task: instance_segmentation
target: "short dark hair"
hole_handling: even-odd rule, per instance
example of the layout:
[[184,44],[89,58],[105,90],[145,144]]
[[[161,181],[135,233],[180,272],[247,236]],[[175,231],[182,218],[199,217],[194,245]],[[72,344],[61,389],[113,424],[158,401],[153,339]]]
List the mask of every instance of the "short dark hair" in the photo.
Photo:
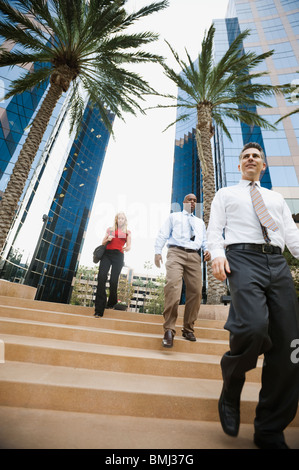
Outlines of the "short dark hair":
[[265,156],[264,152],[262,148],[259,143],[254,142],[250,142],[246,144],[243,147],[239,156],[239,160],[243,159],[242,158],[242,155],[245,150],[249,148],[254,148],[260,151],[261,156],[263,161],[265,161]]

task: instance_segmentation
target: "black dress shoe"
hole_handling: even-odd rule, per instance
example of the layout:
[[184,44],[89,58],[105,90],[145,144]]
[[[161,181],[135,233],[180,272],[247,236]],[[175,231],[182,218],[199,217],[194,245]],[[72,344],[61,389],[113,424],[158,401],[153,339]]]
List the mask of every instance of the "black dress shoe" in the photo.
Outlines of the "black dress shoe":
[[257,447],[261,449],[267,450],[278,449],[289,449],[289,448],[285,442],[284,440],[278,441],[274,441],[270,442],[270,441],[257,436],[258,435],[254,435],[254,442]]
[[173,346],[173,334],[171,330],[166,330],[162,341],[162,345],[165,347],[170,348]]
[[236,399],[231,399],[223,389],[218,403],[218,408],[220,420],[223,430],[227,434],[234,437],[238,435],[240,423],[240,400]]
[[182,330],[182,336],[186,339],[190,341],[196,341],[196,338],[193,332],[190,332]]
[[103,317],[103,314],[97,313],[97,311],[94,315],[96,318],[101,317]]

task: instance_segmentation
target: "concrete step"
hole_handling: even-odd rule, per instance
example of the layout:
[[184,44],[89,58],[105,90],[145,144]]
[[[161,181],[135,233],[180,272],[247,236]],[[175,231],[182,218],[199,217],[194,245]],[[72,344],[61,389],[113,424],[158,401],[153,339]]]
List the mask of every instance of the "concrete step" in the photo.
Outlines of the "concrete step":
[[[7,315],[13,315],[13,310],[21,309],[19,315],[22,315],[22,312],[31,312],[31,316],[37,315],[58,314],[72,315],[76,317],[94,318],[94,309],[89,307],[85,307],[62,304],[57,304],[49,302],[36,301],[25,299],[12,298],[0,296],[0,310],[1,314],[7,310]],[[101,320],[110,318],[122,320],[133,321],[140,323],[145,322],[149,323],[150,322],[161,325],[163,324],[164,320],[162,315],[146,314],[135,312],[106,309]],[[226,320],[220,319],[215,319],[207,317],[199,317],[196,323],[197,326],[216,328],[222,329]],[[178,325],[182,325],[183,309],[179,309]],[[214,307],[212,306],[203,306],[200,308],[207,307]]]
[[[0,306],[0,317],[24,320],[30,320],[37,321],[41,323],[45,322],[59,324],[98,328],[113,330],[137,332],[163,335],[162,322],[159,315],[159,321],[155,322],[151,317],[148,322],[145,314],[141,321],[135,318],[131,319],[115,318],[114,311],[109,311],[110,315],[96,319],[93,315],[88,317],[84,315],[45,311],[34,309],[29,309],[25,307]],[[228,340],[228,332],[214,325],[214,321],[201,321],[195,328],[195,334],[203,338],[218,339]],[[178,321],[177,332],[181,332],[182,323]]]
[[[0,295],[0,337],[5,347],[5,363],[0,364],[0,448],[14,448],[18,438],[17,448],[92,448],[113,449],[240,448],[255,448],[252,439],[254,414],[260,388],[261,360],[256,369],[247,374],[247,380],[242,393],[240,438],[236,440],[225,436],[220,426],[217,407],[222,385],[220,359],[228,347],[228,334],[223,328],[229,307],[217,306],[202,306],[200,310],[201,315],[196,324],[196,342],[188,342],[181,336],[182,310],[179,315],[174,347],[169,350],[162,347],[163,316],[111,310],[106,310],[103,318],[95,319],[92,308],[6,297]],[[285,432],[292,449],[298,444],[299,418],[299,413],[292,424]],[[87,421],[91,426],[83,439],[82,434]]]
[[[64,340],[98,344],[110,345],[135,348],[161,350],[165,350],[162,345],[162,334],[155,334],[127,331],[121,331],[110,329],[102,329],[97,326],[101,324],[101,319],[92,319],[94,323],[90,327],[78,325],[70,325],[27,320],[1,317],[0,320],[0,328],[1,334],[28,336],[44,338],[50,338],[58,340]],[[199,337],[196,342],[191,342],[187,341],[181,336],[176,336],[174,343],[174,351],[197,353],[200,354],[211,354],[222,355],[227,349],[227,341],[217,339],[213,340]],[[202,329],[199,336],[214,336],[218,330],[208,329]]]
[[[180,377],[169,377],[85,369],[72,367],[52,366],[28,363],[8,362],[0,366],[0,402],[2,406],[25,407],[77,412],[158,418],[168,418],[205,421],[218,421],[218,414],[217,405],[222,386],[222,381],[205,379]],[[242,394],[241,419],[243,423],[253,423],[260,385],[248,382],[244,387]],[[293,423],[299,426],[299,419]]]
[[[168,377],[106,371],[92,370],[79,368],[12,362],[7,362],[0,367],[0,402],[2,406],[25,407],[77,412],[158,418],[167,418],[206,421],[218,421],[218,400],[221,392],[222,380],[215,380],[192,378]],[[253,422],[260,388],[259,384],[246,382],[242,392],[241,413],[241,421],[248,424]],[[298,413],[291,425],[299,427],[299,418]]]
[[[207,422],[191,420],[161,419],[135,417],[115,415],[105,415],[85,413],[54,411],[39,409],[0,407],[0,449],[100,449],[111,450],[118,449],[117,455],[123,455],[119,449],[135,449],[134,456],[139,456],[138,449],[147,449],[156,451],[160,449],[169,449],[172,455],[175,450],[190,449],[190,455],[194,457],[194,463],[198,461],[193,449],[256,449],[253,440],[254,429],[252,424],[241,424],[238,438],[232,438],[223,433],[219,422]],[[292,449],[299,449],[299,428],[290,427],[285,430],[286,441]]]
[[[0,295],[0,305],[14,306],[37,309],[44,311],[54,311],[62,313],[68,313],[92,316],[95,308],[91,307],[78,306],[67,304],[56,303],[52,302],[38,301],[26,298],[10,297],[4,295]],[[228,313],[228,306],[218,305],[207,305],[201,304],[199,312],[199,319],[213,321],[217,324],[222,325],[226,320]],[[158,321],[163,322],[163,315],[145,314],[136,312],[112,310],[115,318],[132,319],[137,319],[142,321],[142,318],[146,317],[146,321]],[[183,317],[184,306],[179,306],[179,317]],[[108,308],[103,316],[105,316],[110,313]]]
[[[221,380],[221,371],[219,366],[221,357],[217,355],[185,353],[172,350],[149,350],[97,344],[83,343],[68,341],[9,335],[0,335],[5,344],[5,361],[27,362],[68,367],[75,367],[120,372],[125,372],[163,376],[202,378]],[[258,367],[248,373],[247,379],[252,382],[260,382],[261,372],[261,362]]]

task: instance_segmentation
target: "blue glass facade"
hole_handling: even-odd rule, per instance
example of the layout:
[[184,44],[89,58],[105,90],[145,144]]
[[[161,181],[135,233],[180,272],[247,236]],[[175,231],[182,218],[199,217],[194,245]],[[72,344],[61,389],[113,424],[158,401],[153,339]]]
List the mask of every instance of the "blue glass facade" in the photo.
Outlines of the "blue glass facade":
[[[178,210],[182,210],[182,203],[186,194],[192,193],[197,195],[198,203],[202,202],[201,193],[201,183],[200,185],[201,178],[199,160],[197,156],[195,133],[193,129],[192,131],[179,140],[176,140],[175,145],[174,163],[173,170],[172,201],[172,208]],[[182,180],[182,175],[184,175],[184,180]]]
[[[245,29],[250,29],[251,33],[243,45],[245,51],[250,50],[260,54],[269,50],[274,50],[273,56],[263,61],[255,70],[268,71],[268,76],[262,79],[264,83],[281,84],[293,82],[299,86],[299,0],[230,0],[226,18],[214,20],[216,30],[215,37],[215,61],[218,61],[238,34]],[[226,120],[225,123],[232,137],[232,142],[216,128],[215,136],[212,146],[214,154],[215,172],[215,183],[216,191],[219,187],[236,184],[240,179],[238,168],[240,150],[247,142],[256,141],[263,147],[267,162],[267,169],[262,178],[261,184],[266,187],[274,189],[283,195],[292,211],[295,220],[299,222],[298,214],[299,200],[299,114],[295,114],[278,124],[275,132]],[[299,106],[299,101],[290,102],[284,97],[279,95],[266,100],[274,108],[259,108],[255,111],[272,123]],[[180,184],[186,186],[191,185],[190,171],[185,170],[180,173],[175,154],[174,168],[174,179],[172,199],[174,200]],[[190,120],[183,125],[177,124],[176,141],[181,139],[195,128],[195,116],[190,116]],[[186,157],[186,166],[191,166],[193,156],[190,152]],[[175,176],[180,174],[181,182],[179,184],[179,176]]]
[[[70,299],[73,279],[76,273],[85,234],[109,139],[109,134],[103,123],[97,110],[87,105],[83,119],[82,127],[77,139],[73,133],[70,137],[69,130],[68,107],[68,94],[63,94],[54,111],[31,169],[8,240],[0,261],[0,278],[15,282],[24,283],[37,287],[37,299],[67,303]],[[47,88],[47,84],[31,91],[0,102],[0,197],[6,186],[27,134],[27,130],[35,116]],[[10,70],[0,69],[0,92],[3,96],[11,81],[25,70],[17,67]],[[115,118],[111,115],[111,122]]]
[[[77,268],[87,226],[110,135],[104,125],[98,112],[93,108],[87,106],[84,115],[82,127],[77,139],[73,141],[58,180],[58,185],[54,180],[55,188],[50,205],[49,198],[53,189],[52,181],[45,174],[48,170],[47,166],[54,166],[51,160],[51,151],[47,154],[32,191],[30,187],[26,207],[19,221],[18,227],[2,270],[1,277],[13,281],[23,282],[37,288],[36,299],[57,302],[68,303],[71,293],[72,282]],[[29,243],[28,236],[30,229],[31,221],[41,220],[41,213],[49,205],[43,226],[37,225],[39,232],[31,235],[36,237],[31,251],[26,250],[24,243]],[[48,192],[45,202],[39,200],[39,194]],[[54,140],[59,139],[62,126],[58,126]],[[52,142],[53,154],[55,148]],[[65,121],[64,115],[61,123]],[[39,205],[43,206],[37,211]],[[114,120],[111,114],[111,122]]]
[[[4,100],[0,102],[0,198],[6,187],[18,156],[27,136],[26,128],[29,126],[39,106],[48,84],[47,83],[35,88],[30,92],[26,92],[20,95],[16,95],[8,100]],[[20,73],[25,71],[20,67],[16,67],[17,70],[6,67],[0,68],[0,90],[2,99],[8,90],[10,82],[17,77]],[[26,186],[27,187],[38,162],[48,137],[60,111],[63,97],[57,105],[34,161],[32,167]]]
[[73,144],[64,168],[48,215],[49,217],[28,281],[30,285],[38,287],[37,298],[42,300],[68,303],[70,298],[72,281],[78,266],[78,261],[84,239],[84,234],[87,228],[90,212],[92,206],[110,135],[101,120],[99,113],[88,105],[83,118],[84,122],[78,137]]

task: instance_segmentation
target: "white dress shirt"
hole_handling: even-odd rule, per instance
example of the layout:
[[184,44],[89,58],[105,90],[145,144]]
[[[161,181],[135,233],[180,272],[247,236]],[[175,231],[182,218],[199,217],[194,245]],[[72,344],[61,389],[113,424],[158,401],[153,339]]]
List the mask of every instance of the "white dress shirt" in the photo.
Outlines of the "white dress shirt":
[[[264,244],[265,241],[263,237],[260,223],[253,206],[250,194],[250,181],[242,179],[238,185],[222,188],[217,192],[211,206],[211,211],[209,224],[207,232],[208,244],[208,250],[210,251],[212,260],[218,256],[225,257],[225,247],[231,244],[238,243],[249,243]],[[282,195],[277,192],[261,187],[258,181],[259,190],[266,206],[270,214],[278,226],[279,230],[275,232],[268,230],[268,234],[271,240],[270,244],[280,247],[283,251],[286,244],[294,257],[299,258],[299,231],[293,219],[290,211]]]
[[[155,254],[161,254],[165,244],[168,240],[168,245],[175,245],[190,249],[197,250],[201,248],[205,251],[207,242],[206,237],[206,229],[203,221],[191,213],[188,213],[185,209],[181,212],[172,212],[169,217],[160,230],[155,242]],[[193,241],[189,239],[194,236],[195,237]]]

